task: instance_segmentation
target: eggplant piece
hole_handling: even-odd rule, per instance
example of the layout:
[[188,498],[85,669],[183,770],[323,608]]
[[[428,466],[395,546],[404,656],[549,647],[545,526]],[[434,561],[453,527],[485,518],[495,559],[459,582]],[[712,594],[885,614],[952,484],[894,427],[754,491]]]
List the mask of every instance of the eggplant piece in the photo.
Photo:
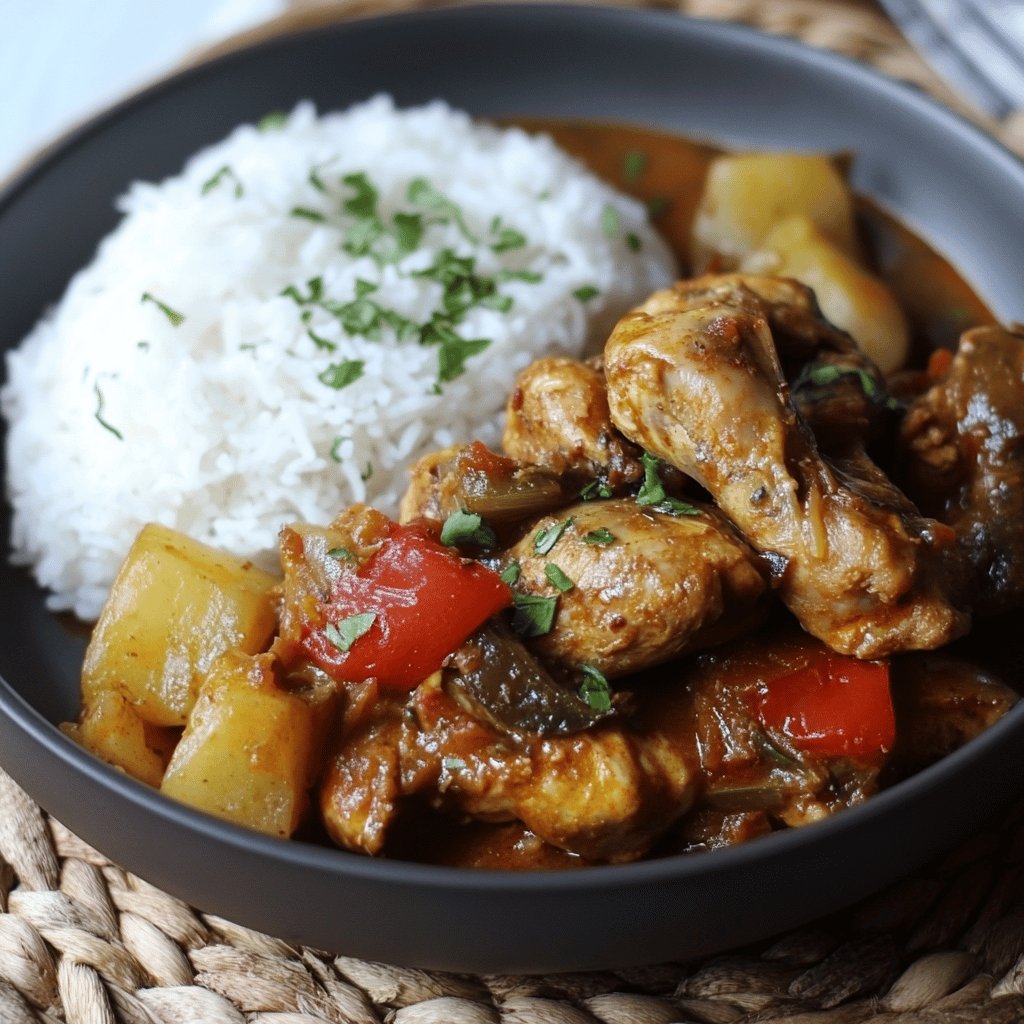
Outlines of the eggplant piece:
[[513,633],[494,621],[479,629],[453,656],[443,676],[446,691],[471,714],[503,732],[518,737],[528,734],[546,736],[569,735],[591,728],[616,713],[614,702],[606,692],[601,699],[587,698],[578,691],[556,679]]

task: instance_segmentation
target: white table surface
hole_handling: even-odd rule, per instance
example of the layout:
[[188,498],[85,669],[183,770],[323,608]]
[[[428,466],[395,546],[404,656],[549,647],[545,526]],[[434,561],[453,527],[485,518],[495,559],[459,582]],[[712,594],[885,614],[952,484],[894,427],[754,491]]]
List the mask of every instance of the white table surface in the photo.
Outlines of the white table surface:
[[283,11],[287,0],[4,0],[0,0],[3,28],[0,41],[0,181],[7,177],[39,148],[96,111],[172,69],[194,49],[209,44]]

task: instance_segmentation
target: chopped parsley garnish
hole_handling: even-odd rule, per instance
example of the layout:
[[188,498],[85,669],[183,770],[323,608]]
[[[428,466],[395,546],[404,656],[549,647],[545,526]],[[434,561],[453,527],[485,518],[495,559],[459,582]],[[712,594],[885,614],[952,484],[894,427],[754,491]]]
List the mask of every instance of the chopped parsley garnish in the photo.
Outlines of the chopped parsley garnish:
[[513,600],[513,608],[512,627],[520,637],[529,638],[547,634],[552,629],[558,600],[555,596],[546,597],[532,594],[515,594]]
[[611,531],[606,528],[599,528],[587,532],[582,538],[585,543],[593,545],[609,545],[614,542],[615,538]]
[[490,247],[495,253],[499,253],[523,247],[527,244],[527,239],[521,232],[503,223],[500,217],[496,217],[491,221],[490,231],[495,240],[491,243]]
[[338,649],[343,652],[348,652],[353,643],[369,631],[376,619],[376,613],[367,612],[353,615],[340,620],[336,624],[328,623],[324,629],[325,637]]
[[438,219],[444,222],[450,221],[456,224],[460,232],[466,240],[474,244],[478,241],[465,223],[461,207],[442,192],[431,185],[426,179],[418,178],[410,182],[407,193],[408,200],[417,206],[437,215]]
[[257,123],[257,129],[261,132],[265,132],[279,130],[287,125],[288,119],[288,114],[281,111],[272,111],[263,116]]
[[547,579],[557,590],[564,593],[573,589],[574,583],[564,572],[559,566],[554,563],[548,563],[545,567],[544,572]]
[[897,400],[885,394],[876,379],[864,369],[857,367],[844,367],[833,365],[805,367],[792,384],[792,391],[822,389],[841,380],[852,378],[856,379],[864,395],[871,401],[888,409],[898,410],[902,407]]
[[493,530],[485,523],[480,515],[461,509],[448,516],[443,525],[440,536],[441,543],[447,546],[458,546],[462,544],[469,544],[484,548],[493,548],[497,542]]
[[148,291],[143,293],[140,301],[143,303],[149,302],[155,304],[174,327],[180,326],[185,320],[185,316],[158,299]]
[[360,474],[360,479],[364,482],[366,482],[373,477],[374,468],[371,462],[367,462],[366,465]]
[[318,276],[308,280],[306,285],[309,290],[309,295],[302,295],[297,286],[291,285],[282,290],[281,295],[292,298],[298,305],[306,305],[320,302],[323,295],[323,278]]
[[103,410],[105,402],[104,397],[98,384],[94,384],[94,390],[97,401],[96,409],[94,413],[94,417],[101,426],[112,434],[119,440],[124,440],[123,434],[103,417]]
[[296,206],[291,209],[290,214],[293,217],[304,219],[314,222],[321,223],[325,222],[327,218],[323,212],[306,207]]
[[596,287],[592,285],[586,285],[578,288],[573,291],[573,296],[581,302],[586,302],[600,294],[600,290]]
[[512,586],[517,582],[521,574],[521,566],[518,560],[512,559],[500,574],[500,579],[507,585]]
[[340,561],[352,561],[356,560],[356,554],[346,547],[337,547],[328,550],[327,555]]
[[582,500],[587,501],[594,500],[600,498],[610,498],[613,492],[607,484],[599,480],[594,480],[584,486],[581,490],[579,495]]
[[648,154],[641,150],[628,150],[623,157],[622,171],[624,179],[628,182],[636,182],[643,176],[647,168],[649,160]]
[[229,179],[233,181],[233,194],[235,198],[239,198],[245,193],[241,182],[230,165],[225,164],[218,169],[212,176],[205,181],[201,187],[201,195],[205,196],[223,182]]
[[613,205],[607,205],[602,209],[601,218],[601,222],[602,230],[606,237],[610,239],[615,237],[619,234],[620,228],[620,218],[619,211]]
[[626,235],[626,242],[629,249],[634,252],[640,251],[642,247],[642,239],[635,233],[631,232]]
[[345,360],[341,362],[329,364],[327,368],[318,375],[318,379],[327,386],[339,391],[355,382],[362,376],[364,369],[364,360]]
[[564,532],[573,522],[573,518],[569,517],[565,520],[551,525],[538,531],[534,538],[534,550],[536,554],[546,554],[551,551]]
[[659,473],[661,459],[645,451],[642,456],[644,471],[644,481],[635,498],[638,504],[669,515],[700,515],[700,510],[693,505],[667,495]]
[[341,448],[346,442],[350,442],[352,438],[344,436],[337,436],[332,443],[330,451],[330,456],[333,461],[340,463],[344,460],[341,452]]
[[589,665],[580,665],[579,669],[583,675],[583,680],[578,691],[580,696],[593,711],[601,713],[610,711],[612,706],[612,691],[607,679],[597,668]]
[[490,339],[472,339],[468,340],[455,337],[443,341],[438,353],[438,382],[449,382],[460,376],[465,370],[465,363],[468,358],[482,351],[491,344]]

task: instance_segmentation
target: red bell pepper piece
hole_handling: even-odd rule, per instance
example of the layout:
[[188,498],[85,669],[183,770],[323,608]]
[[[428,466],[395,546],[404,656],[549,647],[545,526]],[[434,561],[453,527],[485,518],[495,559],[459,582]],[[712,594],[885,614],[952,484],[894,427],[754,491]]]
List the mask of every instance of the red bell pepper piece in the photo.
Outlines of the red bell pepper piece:
[[760,689],[758,711],[762,724],[787,736],[797,749],[823,757],[849,757],[859,760],[871,760],[892,750],[895,739],[895,720],[889,684],[889,671],[887,663],[862,661],[828,652],[817,656],[803,669],[765,682]]
[[360,681],[374,676],[382,686],[395,689],[412,689],[438,668],[449,654],[489,617],[511,603],[511,590],[496,573],[479,563],[464,558],[429,535],[423,526],[393,526],[388,538],[357,572],[343,574],[322,607],[324,626],[304,630],[302,645],[307,656],[338,681]]

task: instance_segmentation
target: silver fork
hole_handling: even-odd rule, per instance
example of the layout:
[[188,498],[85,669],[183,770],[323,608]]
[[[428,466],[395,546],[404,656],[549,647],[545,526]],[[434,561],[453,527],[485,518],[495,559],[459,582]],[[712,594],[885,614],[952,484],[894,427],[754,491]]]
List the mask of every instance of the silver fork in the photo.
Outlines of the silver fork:
[[962,95],[990,115],[1001,121],[1014,111],[1024,109],[1024,0],[879,0],[910,42],[942,77]]

